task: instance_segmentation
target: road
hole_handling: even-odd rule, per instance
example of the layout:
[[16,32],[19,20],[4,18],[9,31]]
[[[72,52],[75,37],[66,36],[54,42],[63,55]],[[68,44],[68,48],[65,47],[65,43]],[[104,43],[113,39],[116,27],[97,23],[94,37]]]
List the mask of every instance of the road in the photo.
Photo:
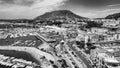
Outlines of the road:
[[42,40],[47,43],[50,43],[52,41],[57,41],[55,39],[51,39],[45,38],[40,34],[36,33],[36,37],[41,40]]
[[92,68],[91,64],[90,63],[85,57],[81,55],[82,53],[78,51],[71,45],[68,46],[78,55],[78,56],[84,63],[87,67],[88,68]]
[[[79,57],[85,64],[87,67],[88,68],[92,68],[92,65],[91,67],[90,63],[85,57],[81,55],[82,53],[78,51],[71,45],[68,46],[79,56]],[[47,41],[46,40],[39,35],[40,36],[36,36],[39,38],[45,41],[46,43]]]
[[47,43],[48,43],[48,40],[44,39],[41,35],[36,35],[37,38]]
[[120,42],[120,40],[114,40],[110,41],[102,41],[96,42],[93,44],[100,44],[111,43]]

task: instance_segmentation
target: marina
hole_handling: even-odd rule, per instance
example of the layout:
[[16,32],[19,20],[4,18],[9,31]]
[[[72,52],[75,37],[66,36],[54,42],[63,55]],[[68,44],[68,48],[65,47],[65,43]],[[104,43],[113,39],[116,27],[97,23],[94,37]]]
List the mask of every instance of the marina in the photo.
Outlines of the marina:
[[34,62],[38,64],[40,63],[33,57],[28,53],[26,52],[21,51],[9,50],[0,50],[0,54],[2,54],[6,56],[13,57],[20,59],[23,59],[29,61],[30,61]]

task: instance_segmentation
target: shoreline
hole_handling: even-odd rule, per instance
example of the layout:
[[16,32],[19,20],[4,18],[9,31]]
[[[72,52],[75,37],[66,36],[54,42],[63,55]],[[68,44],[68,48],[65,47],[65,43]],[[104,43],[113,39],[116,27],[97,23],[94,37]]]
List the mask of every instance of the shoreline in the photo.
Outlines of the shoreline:
[[39,61],[30,54],[24,51],[20,51],[12,50],[1,50],[0,48],[0,55],[3,55],[7,57],[14,57],[16,59],[20,59],[34,63],[38,64],[36,65],[40,64]]
[[40,61],[40,57],[43,56],[45,56],[47,60],[50,60],[55,61],[54,57],[51,55],[47,53],[43,52],[40,50],[36,48],[32,47],[26,47],[12,46],[0,46],[0,50],[10,50],[21,51],[29,53],[32,57],[39,61],[40,64],[41,62]]

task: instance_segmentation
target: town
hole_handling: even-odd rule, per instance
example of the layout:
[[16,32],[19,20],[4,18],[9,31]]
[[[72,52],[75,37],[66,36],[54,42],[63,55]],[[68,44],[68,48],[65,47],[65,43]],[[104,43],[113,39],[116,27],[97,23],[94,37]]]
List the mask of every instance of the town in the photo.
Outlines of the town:
[[120,68],[120,0],[0,0],[0,68]]
[[[22,23],[14,23],[17,21],[15,21],[11,23],[7,21],[1,21],[0,26],[5,26],[0,29],[0,65],[4,65],[10,68],[120,68],[120,41],[120,29],[119,31],[120,25],[120,20],[118,19],[81,19],[75,18],[74,20],[66,16],[66,20],[62,19],[62,16],[61,19],[52,20],[52,18],[50,21],[36,20],[35,23],[27,23],[22,21]],[[23,58],[18,58],[17,56],[21,55],[17,53],[16,57],[10,55],[11,51],[11,50],[16,51],[23,51],[28,53],[32,55],[37,61],[37,62],[31,60],[27,60]],[[8,54],[4,52],[9,52],[9,54]],[[40,23],[42,22],[43,24]]]

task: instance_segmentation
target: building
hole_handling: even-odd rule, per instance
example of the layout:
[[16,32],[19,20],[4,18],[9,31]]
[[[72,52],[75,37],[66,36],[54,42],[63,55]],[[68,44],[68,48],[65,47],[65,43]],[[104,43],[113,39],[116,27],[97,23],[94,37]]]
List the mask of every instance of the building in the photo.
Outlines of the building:
[[115,68],[116,66],[119,67],[120,65],[120,61],[115,57],[113,53],[108,50],[107,52],[107,49],[102,48],[100,47],[95,48],[97,49],[91,50],[91,51],[90,55],[92,60],[97,60],[98,64],[100,64],[102,60],[102,62],[106,62],[105,63],[108,67],[112,67]]
[[103,23],[103,27],[116,28],[116,25],[117,27],[120,23],[120,21],[118,20],[110,19],[112,20],[108,19]]
[[93,27],[95,28],[91,28],[91,31],[92,33],[101,34],[108,32],[108,29],[104,28],[97,28]]

